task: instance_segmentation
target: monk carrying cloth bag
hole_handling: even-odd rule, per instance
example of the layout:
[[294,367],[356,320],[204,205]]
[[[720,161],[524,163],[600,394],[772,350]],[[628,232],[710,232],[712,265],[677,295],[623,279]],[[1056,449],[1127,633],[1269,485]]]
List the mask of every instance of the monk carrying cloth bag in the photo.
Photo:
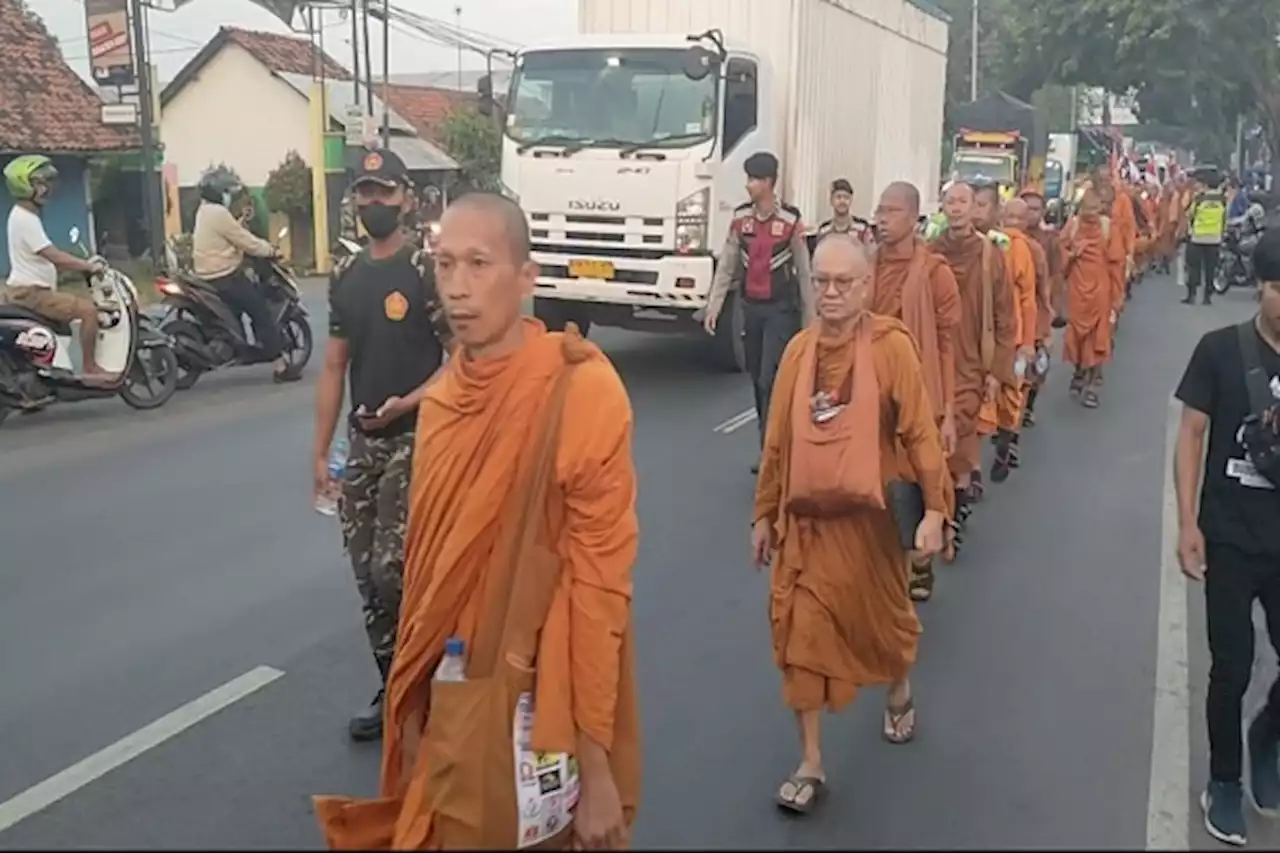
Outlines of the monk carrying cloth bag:
[[1275,487],[1280,487],[1280,403],[1271,392],[1269,379],[1262,366],[1255,321],[1251,319],[1239,325],[1238,330],[1250,410],[1242,426],[1242,444],[1257,473]]
[[565,401],[573,366],[566,365],[551,390],[533,460],[506,502],[503,518],[514,521],[513,536],[504,532],[493,554],[493,570],[484,589],[486,597],[467,665],[465,682],[433,682],[420,756],[426,763],[434,836],[450,849],[515,849],[535,846],[561,835],[570,825],[580,791],[577,760],[566,753],[538,753],[531,749],[539,635],[560,582],[562,566],[559,555],[540,541],[549,499],[556,497],[555,464]]

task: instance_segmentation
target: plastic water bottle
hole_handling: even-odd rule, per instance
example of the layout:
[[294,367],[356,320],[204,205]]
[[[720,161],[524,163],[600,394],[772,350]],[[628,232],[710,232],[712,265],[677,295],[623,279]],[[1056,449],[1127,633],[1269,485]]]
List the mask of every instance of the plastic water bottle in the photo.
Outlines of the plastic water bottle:
[[461,638],[451,637],[446,640],[444,655],[434,674],[434,680],[440,682],[466,682],[465,642]]
[[1047,375],[1050,365],[1050,356],[1048,350],[1044,348],[1040,348],[1037,353],[1035,366],[1037,375],[1042,376]]
[[328,464],[328,472],[330,480],[330,490],[318,496],[315,505],[316,511],[327,516],[337,515],[340,484],[345,474],[349,455],[349,443],[346,437],[339,436],[333,443]]

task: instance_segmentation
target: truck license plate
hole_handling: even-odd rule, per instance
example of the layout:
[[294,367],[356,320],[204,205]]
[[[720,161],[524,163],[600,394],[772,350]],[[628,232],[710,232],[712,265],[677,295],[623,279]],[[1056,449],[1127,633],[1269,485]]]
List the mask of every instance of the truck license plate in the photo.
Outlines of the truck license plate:
[[575,259],[569,261],[568,270],[570,276],[576,278],[591,278],[605,280],[612,280],[615,275],[615,268],[613,262],[591,259]]

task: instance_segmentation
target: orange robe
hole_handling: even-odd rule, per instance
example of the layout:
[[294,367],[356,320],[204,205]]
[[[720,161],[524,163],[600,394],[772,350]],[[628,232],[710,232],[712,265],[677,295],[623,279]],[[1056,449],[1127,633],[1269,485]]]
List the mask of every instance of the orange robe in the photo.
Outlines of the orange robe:
[[[1052,336],[1052,322],[1053,316],[1049,257],[1043,245],[1041,236],[1044,232],[1038,229],[1027,231],[1027,241],[1033,255],[1036,271],[1036,348],[1049,346]],[[1028,389],[1041,387],[1047,377],[1036,374],[1029,380]],[[1026,398],[1024,394],[1024,407]]]
[[1158,244],[1156,252],[1158,260],[1163,263],[1171,261],[1176,250],[1178,229],[1178,202],[1180,194],[1172,185],[1166,184],[1162,189],[1158,205]]
[[[954,337],[961,315],[958,285],[949,267],[920,238],[915,238],[908,253],[882,244],[875,253],[874,286],[869,302],[869,311],[903,321],[920,349],[927,388],[939,422],[955,401],[955,360]],[[920,280],[909,280],[916,252],[923,252]]]
[[[1028,238],[1021,229],[1005,228],[1003,232],[1011,240],[1004,252],[1006,275],[1012,288],[1016,348],[1035,350],[1038,330],[1038,312],[1037,303],[1038,281],[1035,257]],[[1021,427],[1026,373],[1022,378],[1015,377],[1012,383],[1002,383],[995,397],[985,399],[979,415],[978,434],[989,435],[998,428],[1017,433]],[[1024,367],[1029,371],[1032,365],[1028,364]]]
[[954,477],[966,477],[980,465],[980,446],[977,428],[979,411],[986,392],[986,378],[993,375],[1003,384],[1014,384],[1013,367],[1017,342],[1014,300],[1001,252],[988,238],[974,231],[961,235],[947,230],[931,246],[945,259],[956,279],[960,294],[961,318],[955,334],[956,368],[955,418],[957,447],[948,464]]
[[1047,265],[1048,278],[1046,286],[1048,294],[1048,313],[1047,320],[1049,325],[1047,334],[1042,335],[1042,340],[1047,341],[1052,335],[1052,322],[1056,317],[1065,316],[1065,279],[1062,272],[1063,260],[1061,253],[1059,232],[1045,227],[1039,227],[1027,232],[1043,249]]
[[1142,213],[1142,222],[1135,244],[1135,262],[1140,271],[1151,261],[1156,244],[1158,212],[1155,201],[1148,190],[1136,193],[1136,206]]
[[418,748],[429,734],[424,728],[432,676],[448,636],[461,636],[470,649],[480,621],[493,619],[490,579],[514,520],[505,516],[508,495],[519,486],[532,435],[538,433],[552,382],[567,364],[576,364],[568,389],[554,468],[557,497],[548,503],[541,540],[564,564],[537,642],[533,749],[574,754],[579,731],[606,748],[627,816],[634,817],[639,791],[639,740],[631,636],[631,568],[637,551],[636,482],[631,450],[632,415],[624,386],[606,356],[575,333],[551,334],[536,320],[526,320],[526,341],[514,353],[484,361],[455,357],[421,403],[413,463],[402,606],[394,662],[387,685],[380,799],[315,798],[316,816],[332,849],[455,849],[459,843],[449,835],[452,816],[434,810],[442,791]]
[[1137,235],[1137,227],[1132,201],[1128,194],[1121,189],[1117,189],[1110,216],[1111,221],[1110,244],[1108,251],[1108,266],[1113,307],[1118,314],[1123,310],[1125,302],[1126,268],[1128,259],[1133,257]]
[[[849,366],[855,342],[822,342],[814,325],[791,339],[776,376],[755,500],[753,521],[768,520],[774,528],[776,553],[771,572],[770,617],[775,664],[782,670],[784,702],[793,710],[841,709],[854,698],[859,687],[896,682],[905,677],[915,662],[920,627],[908,590],[908,559],[900,544],[897,525],[887,509],[864,508],[840,517],[799,517],[788,512],[794,398],[806,349],[816,347],[819,388],[839,388]],[[945,513],[945,466],[938,429],[912,338],[901,321],[869,314],[870,349],[877,387],[880,474],[884,482],[907,475],[922,487],[926,509]]]
[[1063,235],[1063,249],[1066,260],[1068,303],[1068,324],[1064,330],[1063,359],[1083,369],[1102,366],[1110,358],[1113,328],[1111,317],[1113,311],[1112,286],[1108,263],[1109,240],[1105,237],[1102,221],[1086,222],[1077,218],[1068,225]]

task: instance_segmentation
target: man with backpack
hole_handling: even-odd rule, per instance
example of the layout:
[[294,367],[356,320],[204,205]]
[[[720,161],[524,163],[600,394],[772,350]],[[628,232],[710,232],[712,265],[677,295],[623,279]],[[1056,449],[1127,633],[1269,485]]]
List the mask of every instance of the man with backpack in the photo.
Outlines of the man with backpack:
[[[1197,346],[1175,395],[1184,404],[1174,459],[1179,525],[1178,559],[1185,576],[1204,583],[1211,664],[1206,713],[1210,747],[1210,780],[1201,798],[1206,830],[1223,843],[1246,844],[1242,781],[1242,701],[1251,680],[1254,662],[1253,601],[1258,600],[1264,608],[1271,644],[1280,650],[1280,473],[1280,230],[1265,235],[1254,253],[1261,290],[1258,313],[1247,322],[1206,333]],[[1252,719],[1247,732],[1251,801],[1263,815],[1280,813],[1280,681],[1272,684],[1264,708]]]

